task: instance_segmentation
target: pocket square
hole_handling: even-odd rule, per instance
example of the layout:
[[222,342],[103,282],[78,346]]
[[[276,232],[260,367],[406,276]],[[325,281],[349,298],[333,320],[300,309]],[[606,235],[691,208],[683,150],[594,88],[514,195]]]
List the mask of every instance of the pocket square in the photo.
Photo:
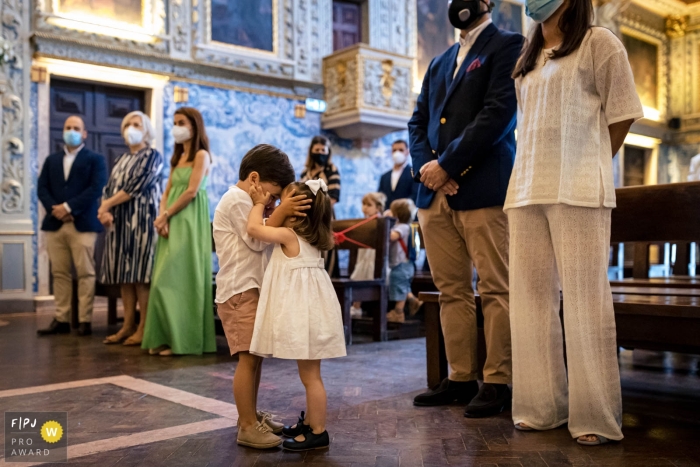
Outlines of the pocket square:
[[482,64],[479,58],[477,58],[468,66],[467,70],[467,74],[468,73],[482,66]]

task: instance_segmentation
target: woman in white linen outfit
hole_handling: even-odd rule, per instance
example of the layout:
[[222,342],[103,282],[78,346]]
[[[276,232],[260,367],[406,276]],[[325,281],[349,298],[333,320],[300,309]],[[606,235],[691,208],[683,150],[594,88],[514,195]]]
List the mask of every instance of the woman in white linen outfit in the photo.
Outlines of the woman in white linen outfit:
[[[591,27],[593,14],[591,0],[527,0],[528,13],[537,23],[514,72],[518,106],[518,147],[505,205],[510,227],[510,281],[513,360],[513,421],[520,430],[547,430],[568,423],[569,431],[580,444],[595,445],[624,438],[621,431],[622,408],[612,296],[607,276],[611,211],[616,206],[611,159],[620,148],[632,123],[644,115],[624,47],[614,34],[603,28]],[[560,285],[563,292],[567,358],[565,367],[559,308]]]

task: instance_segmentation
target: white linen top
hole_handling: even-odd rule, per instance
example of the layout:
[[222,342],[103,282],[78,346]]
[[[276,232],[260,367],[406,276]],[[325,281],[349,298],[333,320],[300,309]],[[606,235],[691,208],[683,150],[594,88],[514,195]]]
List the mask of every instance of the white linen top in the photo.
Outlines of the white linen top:
[[215,303],[224,303],[233,296],[254,288],[261,289],[265,270],[271,250],[271,245],[252,238],[247,232],[248,218],[254,204],[248,193],[234,185],[222,197],[216,208],[213,223],[213,236],[220,268],[216,276],[217,291]]
[[556,60],[545,60],[546,50],[542,55],[536,68],[524,77],[518,77],[515,82],[518,105],[518,136],[516,158],[508,189],[504,209],[536,204],[564,204],[586,207],[616,207],[611,142],[608,126],[614,123],[643,117],[643,108],[635,89],[635,84],[624,46],[611,31],[595,26],[589,32],[576,52]]

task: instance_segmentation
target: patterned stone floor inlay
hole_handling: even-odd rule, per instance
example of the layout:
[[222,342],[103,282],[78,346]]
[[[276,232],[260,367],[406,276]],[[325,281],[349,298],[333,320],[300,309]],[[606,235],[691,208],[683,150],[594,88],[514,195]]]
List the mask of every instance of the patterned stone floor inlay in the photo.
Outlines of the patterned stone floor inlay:
[[[68,413],[68,455],[71,460],[104,452],[127,448],[236,426],[238,414],[235,405],[205,397],[124,375],[11,390],[0,391],[0,412],[17,411],[64,411]],[[0,439],[4,439],[4,424],[0,429]],[[37,465],[30,462],[21,465]]]
[[[277,450],[257,451],[235,445],[237,412],[230,389],[237,360],[228,355],[225,341],[220,339],[218,353],[197,357],[162,358],[145,354],[140,349],[101,345],[102,338],[110,332],[103,313],[96,313],[93,337],[83,338],[73,335],[36,338],[36,328],[48,324],[51,314],[2,316],[11,326],[0,327],[0,410],[36,405],[68,410],[85,420],[84,437],[69,446],[69,465],[104,467],[256,466],[411,467],[459,466],[502,467],[619,466],[628,467],[700,467],[700,356],[623,350],[620,359],[624,413],[622,442],[595,448],[578,447],[565,427],[547,432],[524,433],[514,430],[509,412],[489,419],[464,419],[462,405],[422,409],[412,406],[412,397],[425,388],[425,341],[420,339],[351,346],[347,358],[323,362],[323,375],[329,398],[328,429],[333,441],[329,450],[297,454]],[[260,407],[271,411],[291,423],[305,407],[304,389],[298,378],[295,361],[265,360],[260,393]],[[96,422],[102,416],[105,429]]]

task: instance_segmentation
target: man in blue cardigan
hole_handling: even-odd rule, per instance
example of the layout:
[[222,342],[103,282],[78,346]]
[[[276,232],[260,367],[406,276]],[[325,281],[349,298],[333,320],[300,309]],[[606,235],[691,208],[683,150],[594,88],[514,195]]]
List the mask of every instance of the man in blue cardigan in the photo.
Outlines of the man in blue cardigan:
[[[523,36],[500,30],[491,22],[490,12],[494,6],[488,0],[452,0],[449,7],[449,18],[452,25],[461,31],[459,42],[432,61],[426,74],[413,116],[409,123],[410,145],[415,180],[421,182],[417,198],[418,215],[435,284],[441,293],[441,314],[447,358],[452,372],[439,387],[415,397],[414,405],[427,406],[449,404],[455,401],[467,403],[465,417],[484,417],[499,413],[510,406],[511,360],[508,274],[508,225],[503,206],[515,155],[516,97],[512,73],[523,44]],[[478,287],[483,310],[487,357],[483,370],[484,383],[480,389],[476,379],[483,369],[477,367],[477,320],[472,278],[474,265],[479,277]]]
[[38,331],[39,335],[69,333],[72,291],[72,266],[76,271],[78,282],[79,314],[79,335],[90,335],[95,286],[95,267],[94,250],[97,233],[102,232],[102,226],[97,217],[98,203],[107,180],[107,171],[104,157],[85,148],[84,144],[87,134],[83,120],[77,116],[71,116],[65,121],[63,136],[65,145],[64,150],[50,155],[45,162],[38,180],[38,197],[47,212],[41,228],[46,232],[46,243],[50,261],[56,307],[54,318],[49,327]]

